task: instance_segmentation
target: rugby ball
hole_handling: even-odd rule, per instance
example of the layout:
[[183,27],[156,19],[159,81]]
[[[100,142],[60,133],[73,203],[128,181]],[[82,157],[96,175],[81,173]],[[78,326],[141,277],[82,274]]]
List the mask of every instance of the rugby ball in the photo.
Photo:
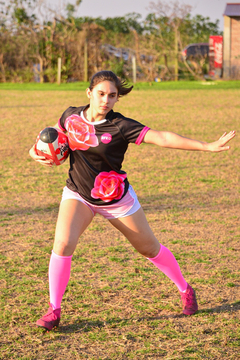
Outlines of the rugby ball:
[[55,165],[61,165],[67,158],[69,154],[68,138],[66,134],[58,128],[51,127],[47,127],[41,131],[38,136],[36,140],[35,148],[38,155],[43,156],[47,159],[53,160]]

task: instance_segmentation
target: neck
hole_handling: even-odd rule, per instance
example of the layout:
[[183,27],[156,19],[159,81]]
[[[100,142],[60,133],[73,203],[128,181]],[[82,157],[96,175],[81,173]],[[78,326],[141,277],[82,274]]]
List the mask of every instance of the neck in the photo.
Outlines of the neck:
[[97,122],[105,119],[105,115],[100,114],[94,111],[91,107],[90,105],[84,112],[84,115],[86,119],[90,122]]

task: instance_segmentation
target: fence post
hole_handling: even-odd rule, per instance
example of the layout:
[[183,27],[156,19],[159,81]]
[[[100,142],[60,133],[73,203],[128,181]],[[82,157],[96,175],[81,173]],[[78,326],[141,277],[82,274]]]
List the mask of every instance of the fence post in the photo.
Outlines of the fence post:
[[132,65],[133,79],[133,83],[136,83],[136,56],[134,55],[132,55]]
[[176,25],[175,30],[175,81],[178,81],[178,29]]
[[59,86],[61,83],[61,58],[58,58],[58,67],[57,78],[57,82]]
[[84,81],[87,82],[88,80],[88,42],[87,38],[85,38],[84,49]]

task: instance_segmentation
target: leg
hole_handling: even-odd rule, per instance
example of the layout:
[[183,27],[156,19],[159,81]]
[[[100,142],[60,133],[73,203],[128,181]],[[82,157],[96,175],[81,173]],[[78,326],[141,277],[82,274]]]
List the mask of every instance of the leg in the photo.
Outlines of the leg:
[[68,199],[61,202],[59,212],[56,228],[55,240],[52,254],[49,266],[49,278],[50,298],[50,302],[55,309],[60,307],[61,301],[70,277],[71,263],[72,255],[75,249],[80,236],[92,220],[93,216],[92,212],[86,205],[79,201],[74,199]]
[[166,275],[173,281],[181,292],[187,290],[187,284],[185,280],[182,275],[180,268],[174,256],[167,248],[162,245],[161,246],[150,228],[143,211],[141,207],[137,212],[132,215],[125,217],[117,219],[111,220],[111,223],[121,231],[127,238],[135,248],[139,252],[146,257]]
[[184,314],[191,315],[197,311],[197,305],[193,289],[187,284],[182,274],[179,266],[173,254],[167,248],[162,245],[161,246],[150,228],[143,211],[141,207],[137,212],[132,215],[126,217],[109,220],[116,228],[122,232],[138,252],[145,256],[166,275],[174,282],[180,291],[184,307]]
[[120,218],[114,219],[109,220],[112,225],[122,232],[122,233],[130,242],[137,251],[142,255],[148,258],[154,258],[159,253],[160,247],[159,242],[154,235],[148,223],[142,208],[140,208],[137,212],[132,215]]
[[45,328],[51,330],[54,326],[58,326],[60,320],[61,302],[70,277],[72,255],[75,249],[80,236],[93,219],[93,212],[83,203],[74,199],[68,199],[63,201],[60,205],[59,213],[57,222],[55,238],[53,250],[50,261],[49,268],[49,282],[50,302],[50,306],[47,314],[37,321],[37,325]]
[[69,199],[62,202],[61,201],[58,217],[56,228],[54,245],[53,248],[54,253],[61,256],[71,256],[75,250],[78,240],[80,236],[91,222],[94,216],[90,208],[80,201],[73,199]]

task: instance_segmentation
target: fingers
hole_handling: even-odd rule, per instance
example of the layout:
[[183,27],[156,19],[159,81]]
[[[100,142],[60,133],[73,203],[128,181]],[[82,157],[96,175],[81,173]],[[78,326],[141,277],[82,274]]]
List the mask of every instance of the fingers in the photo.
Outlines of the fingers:
[[223,139],[227,140],[225,139],[232,139],[236,134],[236,132],[234,131],[230,131],[229,133],[225,132],[223,134],[219,139],[219,140]]
[[41,163],[39,164],[46,166],[51,167],[55,164],[50,160],[48,160],[44,158],[44,160],[38,159],[40,160],[36,160],[36,162]]
[[219,139],[220,140],[225,137],[227,133],[225,131],[223,134]]
[[225,134],[222,138],[221,136],[221,140],[224,140],[224,144],[223,145],[230,141],[233,137],[235,137],[236,134],[235,131],[231,131],[227,134]]
[[236,131],[234,130],[232,132],[231,130],[229,134],[232,138],[233,137],[236,135]]
[[215,152],[219,152],[226,151],[230,149],[230,146],[225,146],[229,141],[235,137],[236,133],[235,131],[231,131],[228,133],[224,132],[224,133],[217,141],[212,143],[210,148],[212,149],[209,151]]
[[230,146],[225,146],[225,144],[227,144],[231,139],[235,137],[236,133],[235,131],[231,131],[228,133],[224,133],[220,139],[221,140],[223,140],[223,142],[221,146],[220,151],[226,151],[230,149]]
[[235,130],[231,131],[227,134],[226,132],[226,136],[231,136],[231,137],[236,135],[236,134]]
[[32,158],[34,160],[42,165],[51,167],[54,164],[52,160],[48,159],[47,159],[43,156],[38,155],[36,151],[35,145],[34,144],[30,150],[29,149],[29,154]]

